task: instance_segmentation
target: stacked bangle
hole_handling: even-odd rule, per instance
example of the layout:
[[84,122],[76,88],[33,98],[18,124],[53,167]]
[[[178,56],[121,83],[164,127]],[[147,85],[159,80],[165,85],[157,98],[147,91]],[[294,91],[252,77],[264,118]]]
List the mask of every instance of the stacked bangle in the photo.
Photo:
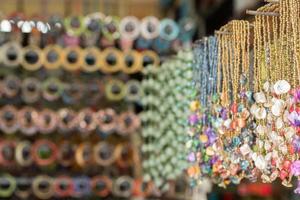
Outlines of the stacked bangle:
[[57,159],[58,152],[57,147],[54,143],[48,140],[37,140],[39,141],[35,142],[32,148],[32,153],[33,159],[37,165],[42,166],[48,166],[54,163]]
[[98,165],[103,166],[108,166],[112,164],[115,160],[115,150],[114,146],[106,142],[99,142],[94,148],[94,155],[95,161]]
[[31,151],[31,143],[28,141],[20,141],[22,142],[18,142],[16,147],[15,154],[16,161],[18,164],[19,165],[23,167],[27,167],[30,166],[33,162]]
[[142,70],[142,58],[140,53],[136,51],[127,51],[129,52],[125,52],[122,58],[123,58],[123,64],[122,71],[127,74],[133,74],[138,72]]
[[120,197],[129,198],[131,196],[133,188],[133,179],[127,176],[121,176],[123,177],[119,177],[114,183],[113,187],[113,191],[115,195]]
[[61,57],[63,51],[61,47],[58,45],[49,45],[43,50],[44,52],[44,58],[45,56],[44,62],[43,64],[45,68],[49,70],[53,70],[57,69],[61,67],[63,63],[62,59],[62,55]]
[[80,122],[78,126],[79,131],[83,133],[88,135],[92,131],[96,129],[97,125],[96,121],[96,117],[91,109],[82,109],[78,114],[78,121]]
[[38,117],[38,114],[36,110],[31,107],[23,107],[18,113],[17,118],[18,116],[19,129],[22,130],[23,133],[28,136],[34,135],[38,130],[36,125],[35,124],[36,121]]
[[96,113],[96,118],[99,125],[99,128],[101,132],[110,134],[111,133],[114,131],[115,131],[116,124],[117,122],[116,118],[116,114],[114,110],[112,109],[107,109],[105,110],[101,110]]
[[70,167],[75,162],[74,157],[76,146],[68,141],[66,140],[64,141],[63,141],[59,147],[58,154],[58,160],[60,164],[64,167]]
[[138,19],[136,17],[132,16],[128,16],[124,18],[123,18],[120,23],[119,28],[120,26],[120,33],[122,37],[123,38],[128,39],[133,41],[133,40],[137,39],[140,33],[140,28],[139,30],[140,23]]
[[28,199],[32,192],[31,189],[31,181],[30,179],[25,177],[20,177],[22,178],[18,178],[17,180],[15,194],[18,198],[23,199]]
[[22,96],[21,96],[24,102],[29,103],[33,103],[38,101],[40,97],[41,87],[40,89],[39,81],[35,78],[26,78],[22,83]]
[[78,197],[83,197],[89,195],[91,192],[91,186],[89,178],[85,177],[78,177],[73,179],[74,185],[74,192],[73,196]]
[[64,103],[72,105],[72,104],[76,104],[82,99],[83,95],[82,91],[84,90],[83,87],[83,85],[78,82],[73,82],[64,86],[62,94],[62,98],[64,102]]
[[21,85],[21,81],[17,77],[13,75],[9,75],[4,78],[3,91],[5,96],[9,98],[16,97],[14,96],[18,95]]
[[16,145],[16,143],[14,141],[2,140],[4,141],[0,141],[0,164],[3,166],[7,166],[5,167],[12,166],[15,162],[14,156]]
[[124,112],[120,115],[117,128],[117,132],[122,135],[126,135],[132,133],[138,129],[140,127],[141,123],[139,119],[133,112],[129,111],[125,112]]
[[133,80],[131,80],[126,83],[126,100],[133,102],[138,102],[142,96],[142,89],[139,81]]
[[122,68],[122,62],[121,57],[122,59],[122,55],[121,51],[115,48],[106,48],[102,53],[102,58],[101,69],[103,72],[108,74],[115,73],[121,70]]
[[15,178],[8,174],[5,174],[0,177],[0,197],[3,198],[7,198],[11,196],[12,196],[12,195],[16,188],[16,182]]
[[118,101],[122,100],[125,96],[126,95],[125,86],[123,82],[119,80],[115,79],[112,79],[108,81],[105,87],[105,91],[107,99],[111,101]]
[[142,64],[143,62],[142,66],[145,67],[149,65],[159,66],[158,65],[160,64],[160,60],[158,56],[155,52],[150,50],[147,50],[142,52]]
[[17,110],[12,106],[6,105],[8,106],[3,107],[0,111],[0,126],[2,131],[7,134],[11,134],[16,132],[19,128],[19,124],[17,123],[18,119],[17,114]]
[[142,37],[143,37],[148,40],[152,40],[159,36],[159,26],[160,22],[159,21],[156,17],[152,16],[148,16],[150,17],[145,17],[141,22],[141,28],[140,26],[141,32]]
[[171,41],[175,39],[179,34],[179,28],[175,21],[171,19],[165,19],[160,22],[159,30],[160,28],[160,37],[165,40],[167,41]]
[[101,55],[98,49],[94,47],[89,47],[83,51],[83,63],[82,68],[84,72],[94,72],[99,70],[101,66],[101,59],[100,55]]
[[67,18],[66,18],[64,22],[64,25],[68,34],[72,36],[79,36],[85,32],[85,28],[84,19],[82,16],[71,16]]
[[53,181],[53,185],[54,191],[57,196],[61,198],[65,197],[69,197],[73,195],[72,194],[74,190],[74,183],[72,179],[70,177],[66,176],[61,176],[59,177],[58,177]]
[[36,46],[30,45],[32,46],[28,46],[23,49],[22,58],[22,65],[24,69],[31,71],[35,71],[42,67],[42,65],[44,62],[44,55],[40,48]]
[[11,42],[4,44],[1,49],[1,53],[4,54],[3,58],[3,62],[5,66],[7,66],[11,68],[14,68],[21,64],[22,58],[22,49],[20,45],[16,42]]
[[74,46],[72,47],[67,47],[64,52],[63,68],[68,71],[74,71],[79,70],[82,66],[83,65],[82,58],[82,49],[80,47]]
[[93,177],[91,181],[91,187],[94,194],[99,197],[106,197],[111,193],[112,187],[112,180],[106,176],[95,176],[97,177]]
[[43,96],[46,100],[51,101],[57,100],[62,94],[62,84],[59,79],[54,78],[50,78],[46,80],[42,85],[43,91],[42,89],[43,95]]
[[54,196],[53,182],[52,178],[48,176],[44,175],[41,175],[34,178],[32,184],[32,189],[35,196],[39,198],[44,200],[45,199],[49,199]]
[[113,16],[106,16],[104,20],[104,24],[103,27],[102,32],[104,36],[107,40],[112,41],[116,40],[120,38],[119,25],[120,21],[117,17]]
[[116,162],[119,167],[123,168],[127,168],[132,165],[133,159],[133,153],[134,153],[131,145],[127,144],[118,144],[115,151],[116,157]]
[[90,144],[88,143],[81,143],[77,148],[75,154],[76,163],[81,167],[83,167],[87,166],[93,162],[92,157],[92,149]]
[[58,110],[59,125],[58,123],[58,125],[59,129],[63,132],[69,132],[75,129],[76,125],[76,113],[73,111],[69,109],[65,108]]
[[36,123],[38,125],[38,129],[40,133],[44,134],[48,134],[52,132],[56,129],[58,123],[58,119],[56,113],[48,109],[43,109],[40,113],[39,111],[39,116]]

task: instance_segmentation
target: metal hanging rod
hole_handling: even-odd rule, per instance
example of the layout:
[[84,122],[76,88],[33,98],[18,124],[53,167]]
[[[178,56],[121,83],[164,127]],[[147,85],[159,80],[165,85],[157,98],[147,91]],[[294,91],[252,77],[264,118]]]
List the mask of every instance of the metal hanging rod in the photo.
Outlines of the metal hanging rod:
[[256,15],[271,16],[276,16],[274,17],[279,16],[279,13],[277,12],[266,12],[258,11],[250,10],[246,10],[246,14],[251,15]]

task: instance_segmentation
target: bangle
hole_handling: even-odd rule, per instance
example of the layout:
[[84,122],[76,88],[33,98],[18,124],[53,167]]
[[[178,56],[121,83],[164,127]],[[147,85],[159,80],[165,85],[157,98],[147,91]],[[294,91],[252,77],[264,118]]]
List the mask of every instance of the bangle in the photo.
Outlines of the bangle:
[[113,132],[114,132],[116,125],[117,122],[116,115],[115,111],[112,109],[108,109],[110,108],[103,110],[99,110],[96,114],[96,118],[98,126],[101,132],[109,134]]
[[133,133],[138,130],[141,124],[139,117],[136,116],[133,112],[129,111],[125,112],[124,112],[119,116],[118,121],[118,123],[117,130],[119,134],[124,135],[129,135],[127,134]]
[[69,132],[73,130],[74,130],[77,125],[76,114],[75,112],[69,109],[65,108],[58,110],[59,123],[58,126],[61,132]]
[[58,160],[60,165],[64,167],[71,167],[74,162],[74,157],[76,146],[68,141],[66,140],[62,142],[60,146],[59,144]]
[[5,198],[11,197],[13,194],[16,188],[16,182],[15,178],[8,174],[4,174],[0,176],[0,197]]
[[4,86],[3,91],[5,96],[9,98],[13,98],[13,97],[17,96],[20,90],[21,84],[21,82],[19,78],[13,75],[9,75],[4,78]]
[[117,165],[122,168],[127,168],[132,165],[133,161],[133,153],[134,153],[132,148],[131,145],[127,144],[118,144],[115,151],[115,156]]
[[127,176],[121,176],[114,182],[113,189],[113,194],[116,196],[120,197],[129,198],[131,196],[133,188],[133,179],[131,177]]
[[45,59],[43,64],[46,69],[51,70],[57,69],[61,67],[63,61],[62,60],[63,49],[58,45],[47,45],[45,49],[43,50],[44,52]]
[[102,26],[102,24],[103,20],[104,22],[105,16],[104,14],[100,12],[96,12],[88,15],[84,18],[84,21],[86,28],[87,33],[90,34],[96,33],[99,34],[101,30]]
[[33,159],[37,165],[42,166],[48,166],[52,164],[57,160],[57,156],[58,152],[57,147],[54,143],[48,140],[42,139],[37,141],[33,144],[33,145],[31,153],[32,153]]
[[54,181],[53,186],[55,194],[59,197],[71,197],[73,193],[74,189],[74,185],[73,181],[70,177],[66,176],[61,176],[54,179]]
[[100,166],[108,166],[112,164],[115,160],[115,150],[114,146],[106,142],[100,142],[95,146],[94,147],[94,152],[93,150],[94,155],[94,159],[97,165],[98,164]]
[[91,132],[95,130],[97,125],[94,113],[92,110],[87,108],[88,109],[84,109],[79,112],[77,117],[78,117],[77,121],[79,122],[78,125],[79,130],[80,132],[86,134],[84,135],[89,135]]
[[16,147],[15,154],[16,161],[18,164],[19,165],[23,167],[27,167],[31,165],[33,161],[31,153],[31,146],[32,144],[28,141],[20,141],[22,142],[18,142]]
[[30,136],[34,135],[37,131],[36,121],[39,116],[38,115],[37,111],[31,107],[25,107],[18,111],[17,116],[18,120],[19,128],[22,132],[24,134],[28,136]]
[[99,51],[96,47],[88,47],[90,48],[86,48],[83,52],[83,59],[82,70],[85,72],[94,72],[98,70],[100,70],[101,60],[101,55]]
[[21,199],[28,199],[32,192],[31,187],[31,180],[28,178],[23,177],[21,178],[17,178],[15,193],[16,196]]
[[81,99],[83,97],[83,93],[84,89],[82,84],[78,82],[72,82],[72,83],[65,85],[63,90],[62,95],[61,95],[64,102],[65,103],[71,105],[77,104]]
[[72,46],[64,49],[63,60],[63,68],[68,71],[74,71],[79,70],[82,66],[83,63],[82,50],[80,47],[76,46]]
[[142,69],[142,57],[140,53],[136,51],[133,50],[125,53],[124,54],[122,58],[123,58],[123,64],[122,71],[127,74],[133,74],[141,71]]
[[119,18],[111,16],[106,16],[104,20],[104,24],[102,30],[102,32],[104,36],[107,40],[112,41],[116,40],[120,38],[119,25],[120,21]]
[[40,98],[41,92],[40,83],[38,79],[34,78],[27,78],[23,81],[22,82],[22,98],[25,103],[32,103],[37,102]]
[[36,122],[39,132],[43,134],[48,134],[53,132],[57,128],[58,120],[56,113],[51,110],[47,109],[43,109],[40,113],[39,111],[39,115],[36,119]]
[[159,28],[160,34],[159,34],[162,39],[169,41],[171,41],[177,38],[179,34],[179,28],[177,24],[174,20],[170,19],[165,19],[163,20],[162,20],[159,26]]
[[42,85],[42,90],[43,96],[46,100],[51,101],[53,101],[59,99],[62,93],[63,89],[62,83],[61,83],[59,79],[55,78],[48,78]]
[[22,66],[27,70],[31,71],[35,71],[41,68],[41,67],[44,62],[43,52],[39,47],[31,45],[32,46],[28,46],[24,48],[23,47],[22,60]]
[[106,176],[96,176],[92,178],[91,183],[91,187],[94,194],[99,197],[106,197],[111,193],[112,187],[112,180]]
[[87,83],[86,88],[84,91],[85,92],[84,95],[89,97],[87,100],[86,98],[87,102],[85,102],[89,105],[94,105],[98,104],[100,99],[104,96],[104,90],[103,83],[101,81],[95,80],[96,81],[91,81]]
[[39,176],[38,176],[33,179],[32,186],[33,193],[37,198],[42,199],[50,199],[54,194],[53,185],[53,181],[51,177],[45,175],[41,175]]
[[14,151],[15,153],[16,143],[14,141],[8,140],[2,140],[0,143],[0,165],[7,167],[9,166],[13,166],[15,162],[15,158]]
[[108,73],[108,74],[117,72],[121,70],[122,68],[122,55],[121,51],[115,48],[106,48],[103,52],[102,50],[101,63],[101,68],[100,68],[104,73]]
[[139,81],[133,80],[131,80],[126,83],[126,99],[129,101],[133,102],[137,102],[141,99],[143,90],[142,89]]
[[3,64],[8,67],[13,68],[14,68],[20,65],[22,61],[22,49],[19,43],[15,42],[11,42],[4,44],[2,47],[1,53],[4,55],[3,58]]
[[135,179],[133,183],[133,196],[138,197],[147,197],[151,195],[153,189],[151,188],[153,187],[151,181],[150,183],[146,183],[144,182],[140,179]]
[[88,196],[91,192],[91,186],[90,179],[87,177],[78,177],[73,179],[74,183],[74,188],[73,197],[81,197]]
[[118,101],[122,100],[125,96],[126,95],[125,86],[123,82],[119,80],[115,79],[110,79],[107,84],[106,83],[105,90],[106,98],[111,101]]
[[159,56],[153,51],[149,50],[146,50],[142,52],[142,58],[143,62],[142,66],[145,67],[149,65],[159,66],[160,60]]
[[75,158],[76,162],[79,166],[83,168],[87,166],[92,163],[92,149],[90,144],[86,142],[85,143],[81,143],[77,148],[75,154]]
[[140,32],[140,23],[138,19],[136,17],[132,16],[127,16],[122,19],[119,26],[120,32],[122,37],[127,38],[131,40],[134,40],[139,36]]
[[16,132],[19,128],[19,124],[17,122],[17,111],[15,108],[15,107],[7,105],[8,106],[3,107],[0,111],[0,126],[2,131],[7,134],[12,134]]
[[157,18],[153,16],[149,16],[142,19],[140,27],[141,34],[144,38],[148,40],[152,40],[158,37],[160,32],[159,30],[160,22]]
[[85,27],[84,18],[81,16],[73,16],[71,17],[67,17],[64,21],[64,26],[68,34],[72,36],[78,36],[82,35],[85,31],[86,25]]

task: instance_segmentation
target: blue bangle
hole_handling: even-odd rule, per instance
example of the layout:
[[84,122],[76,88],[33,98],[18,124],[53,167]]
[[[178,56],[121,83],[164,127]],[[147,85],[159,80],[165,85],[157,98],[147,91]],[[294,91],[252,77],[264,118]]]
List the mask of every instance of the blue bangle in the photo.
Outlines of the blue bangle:
[[73,179],[74,183],[74,197],[80,197],[87,196],[91,194],[91,190],[90,179],[87,177],[77,177]]
[[164,39],[168,41],[171,41],[177,38],[179,34],[179,28],[177,24],[174,20],[170,19],[165,19],[163,20],[162,20],[159,27],[160,32],[160,36],[163,40]]

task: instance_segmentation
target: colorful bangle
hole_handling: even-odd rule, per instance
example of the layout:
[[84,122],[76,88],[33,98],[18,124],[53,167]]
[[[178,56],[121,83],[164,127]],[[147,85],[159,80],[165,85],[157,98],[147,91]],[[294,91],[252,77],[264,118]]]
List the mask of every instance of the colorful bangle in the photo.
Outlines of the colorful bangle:
[[17,117],[18,119],[19,128],[22,132],[24,134],[28,136],[31,136],[35,134],[38,130],[35,122],[39,116],[37,111],[31,107],[25,107],[18,111]]
[[33,144],[33,145],[31,153],[32,153],[33,159],[35,163],[39,166],[43,166],[42,167],[51,165],[52,164],[57,160],[58,152],[57,146],[52,142],[48,140],[42,139],[37,141]]
[[53,185],[53,181],[51,177],[45,175],[42,175],[38,176],[33,179],[32,186],[33,193],[37,198],[42,199],[49,199],[53,197],[54,195]]
[[86,196],[90,194],[91,192],[91,186],[90,179],[87,177],[78,177],[73,179],[74,183],[74,190],[73,197],[77,197],[77,198]]
[[17,179],[16,185],[15,194],[18,198],[26,200],[27,199],[28,199],[32,192],[31,185],[31,180],[28,178],[23,177],[21,178],[17,178],[16,181]]
[[132,49],[132,48],[134,41],[135,40],[137,39],[140,33],[140,27],[139,29],[140,24],[139,20],[135,17],[131,16],[126,16],[128,17],[123,18],[120,23],[119,28],[121,36],[121,41],[120,39],[121,44],[121,48],[125,51]]
[[22,82],[22,96],[21,96],[23,101],[27,103],[34,103],[38,101],[40,99],[41,93],[40,83],[38,79],[34,78],[27,78],[23,81]]
[[98,49],[99,48],[93,47],[88,47],[90,48],[86,48],[83,52],[83,61],[82,70],[85,72],[89,72],[87,73],[94,72],[100,70],[101,62],[102,58],[101,57],[102,53],[101,55]]
[[133,153],[134,153],[131,145],[127,144],[118,144],[115,151],[116,162],[119,167],[122,168],[127,168],[133,164]]
[[5,96],[9,98],[12,98],[18,95],[19,92],[21,87],[21,82],[19,78],[13,75],[9,75],[4,78],[3,87],[4,85],[3,91]]
[[73,16],[66,18],[64,21],[64,25],[66,30],[69,35],[74,36],[79,36],[83,34],[85,32],[86,28],[84,21],[84,18],[81,16]]
[[93,151],[94,155],[94,159],[96,163],[100,166],[108,166],[112,164],[115,160],[115,150],[114,146],[106,142],[100,142],[95,146],[94,147]]
[[136,114],[130,111],[126,111],[128,112],[124,112],[119,116],[118,121],[118,123],[117,130],[119,134],[124,136],[125,135],[129,135],[127,134],[133,133],[139,129],[141,124],[140,119],[135,115]]
[[58,156],[58,160],[60,165],[64,167],[68,167],[72,166],[74,162],[75,162],[74,157],[76,146],[68,141],[66,140],[59,145]]
[[2,131],[7,134],[11,134],[15,133],[18,129],[19,128],[19,124],[17,123],[18,119],[17,114],[17,110],[12,106],[6,105],[8,106],[3,107],[0,111],[0,126]]
[[16,161],[18,164],[19,165],[23,167],[27,167],[30,166],[33,162],[32,156],[31,153],[31,146],[32,144],[28,141],[20,141],[22,142],[18,142],[16,147],[15,154]]
[[80,132],[85,134],[86,135],[90,134],[91,132],[95,130],[97,125],[95,116],[93,111],[92,110],[87,108],[88,109],[84,109],[79,112],[77,117],[78,117],[77,121],[79,121],[78,127]]
[[77,164],[82,168],[86,167],[87,166],[92,163],[92,149],[90,144],[85,142],[86,143],[81,143],[77,148],[75,154],[75,159]]
[[126,93],[125,86],[123,82],[119,80],[115,79],[111,79],[106,83],[105,90],[106,98],[111,101],[119,101],[123,99],[125,97]]
[[16,188],[16,182],[15,178],[8,174],[4,174],[0,176],[0,197],[5,198],[11,197],[13,194]]
[[43,64],[46,69],[51,70],[59,69],[62,66],[63,60],[62,61],[63,57],[61,56],[63,53],[63,49],[58,45],[47,45],[45,49],[43,50],[45,59]]
[[76,46],[71,46],[64,49],[63,60],[63,68],[68,71],[74,71],[78,70],[82,67],[83,63],[83,57],[82,50],[80,47]]
[[159,66],[160,62],[160,58],[159,57],[155,52],[150,50],[146,50],[141,53],[142,55],[142,62],[143,62],[142,66],[145,67],[149,65]]
[[158,37],[160,32],[159,28],[160,26],[160,22],[157,18],[153,16],[149,16],[142,19],[140,28],[141,30],[141,34],[144,38],[148,40],[152,40]]
[[151,195],[153,188],[153,184],[151,182],[147,183],[143,182],[142,179],[135,179],[133,183],[133,193],[132,195],[136,197],[147,197]]
[[122,71],[127,74],[133,74],[141,71],[142,69],[142,57],[140,53],[136,51],[132,50],[132,51],[125,52],[122,58],[123,58],[123,64]]
[[24,68],[29,71],[35,71],[41,68],[44,62],[44,55],[40,48],[36,46],[31,45],[24,48],[23,47],[22,60],[22,64],[23,68]]
[[56,178],[55,177],[53,185],[54,191],[56,195],[57,196],[61,198],[64,197],[71,197],[74,191],[74,183],[72,179],[70,177],[66,176],[61,176]]
[[4,54],[3,58],[3,62],[5,66],[12,68],[14,68],[20,65],[22,61],[22,49],[19,43],[15,42],[10,42],[5,44],[4,44],[1,49],[1,53]]
[[129,198],[131,196],[133,188],[133,179],[131,177],[127,176],[121,176],[115,181],[113,187],[113,191],[114,195],[118,196],[119,197]]
[[179,28],[175,21],[171,19],[165,19],[160,22],[159,30],[160,34],[159,34],[161,38],[168,41],[172,41],[176,39],[179,34]]
[[116,114],[114,110],[112,109],[107,109],[105,110],[99,110],[96,114],[96,116],[98,127],[99,128],[101,132],[109,134],[113,132],[115,132],[114,131],[116,127],[117,120],[116,118]]
[[140,101],[141,98],[143,94],[141,93],[143,93],[140,82],[136,80],[131,80],[126,83],[126,100],[132,102],[136,102]]
[[84,89],[82,84],[76,81],[69,84],[65,85],[62,93],[62,99],[66,104],[73,105],[79,103],[84,94],[83,93]]
[[56,100],[60,98],[63,90],[63,88],[62,84],[59,79],[55,78],[48,78],[44,83],[43,81],[42,88],[44,100],[45,99],[49,101],[53,101]]
[[8,140],[3,140],[1,141],[0,142],[0,165],[5,166],[7,167],[12,166],[15,164],[15,158],[14,151],[15,153],[16,143],[14,141]]
[[112,187],[112,181],[109,177],[105,176],[96,176],[92,178],[91,183],[91,187],[94,194],[99,197],[106,197],[111,193]]
[[53,132],[57,128],[58,120],[56,113],[48,109],[43,109],[43,110],[39,112],[37,119],[36,117],[36,122],[39,132],[43,134],[48,134]]
[[59,121],[59,125],[58,126],[61,132],[69,132],[73,130],[74,130],[77,125],[76,113],[73,111],[69,109],[65,108],[58,110]]
[[84,91],[84,95],[89,97],[90,98],[86,98],[86,102],[85,103],[89,105],[94,105],[98,104],[100,99],[104,96],[104,87],[102,81],[94,80],[96,81],[91,81],[86,84],[86,89]]
[[116,40],[120,38],[119,25],[120,22],[118,17],[112,16],[106,16],[104,20],[104,24],[102,30],[102,32],[104,36],[107,40],[112,41]]
[[84,22],[86,27],[86,30],[87,34],[92,34],[96,33],[99,34],[102,28],[103,24],[102,24],[105,18],[105,16],[104,14],[100,12],[96,12],[88,15],[84,18]]
[[115,48],[106,48],[102,53],[101,71],[102,71],[105,73],[112,74],[110,73],[115,73],[121,70],[122,68],[122,62],[121,57],[122,59],[122,55],[121,51]]

